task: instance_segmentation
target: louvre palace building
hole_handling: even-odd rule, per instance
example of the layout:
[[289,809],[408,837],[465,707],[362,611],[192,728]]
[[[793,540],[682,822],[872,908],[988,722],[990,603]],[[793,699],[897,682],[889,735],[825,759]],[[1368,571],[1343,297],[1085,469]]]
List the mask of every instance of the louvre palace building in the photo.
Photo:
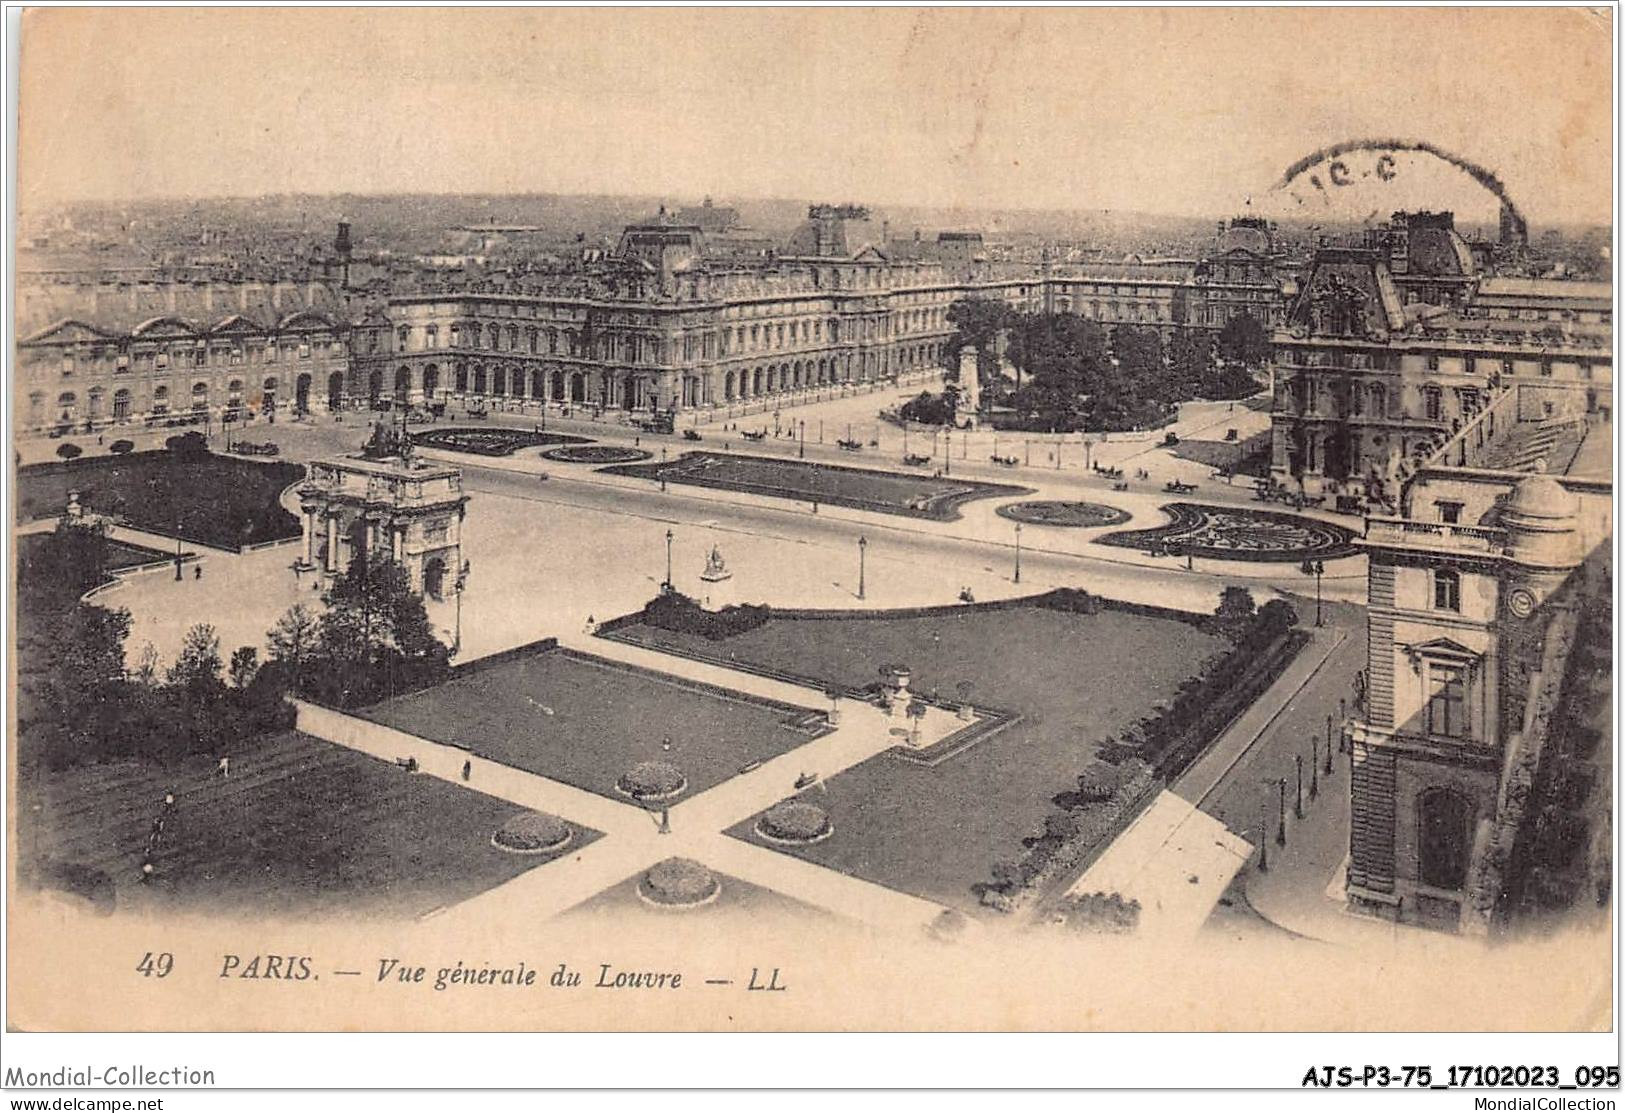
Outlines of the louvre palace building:
[[350,228],[343,224],[318,278],[305,282],[53,281],[18,285],[18,432],[62,432],[233,418],[270,418],[389,403],[485,402],[507,408],[582,406],[601,411],[674,412],[794,395],[809,389],[871,382],[940,366],[953,331],[947,309],[962,297],[991,298],[1023,310],[1076,313],[1114,326],[1217,329],[1244,312],[1268,326],[1280,323],[1290,285],[1266,221],[1242,217],[1221,226],[1205,258],[1073,263],[1044,257],[1026,261],[990,260],[978,233],[948,232],[931,241],[888,242],[884,226],[858,205],[814,205],[789,240],[776,246],[739,227],[733,210],[708,203],[627,226],[614,250],[562,272],[475,281],[445,279],[403,294],[350,286]]
[[[802,224],[778,245],[741,226],[733,209],[708,203],[628,225],[612,250],[588,252],[564,269],[474,280],[437,274],[407,290],[351,282],[351,231],[345,223],[309,280],[294,282],[24,279],[17,288],[17,431],[22,435],[309,415],[338,409],[450,403],[536,411],[546,405],[628,413],[681,413],[883,380],[940,367],[954,333],[947,310],[962,298],[996,299],[1020,310],[1077,314],[1105,325],[1212,331],[1245,314],[1270,330],[1281,351],[1275,467],[1310,484],[1392,470],[1424,440],[1435,444],[1478,405],[1496,375],[1523,374],[1605,382],[1606,286],[1489,278],[1454,229],[1412,232],[1407,252],[1375,245],[1355,265],[1332,254],[1317,260],[1306,291],[1303,262],[1286,259],[1267,220],[1243,216],[1220,224],[1202,257],[1075,261],[1047,250],[1019,260],[999,256],[974,232],[943,232],[933,240],[893,240],[867,209],[852,205],[811,205]],[[1361,332],[1325,335],[1331,287],[1360,290]]]

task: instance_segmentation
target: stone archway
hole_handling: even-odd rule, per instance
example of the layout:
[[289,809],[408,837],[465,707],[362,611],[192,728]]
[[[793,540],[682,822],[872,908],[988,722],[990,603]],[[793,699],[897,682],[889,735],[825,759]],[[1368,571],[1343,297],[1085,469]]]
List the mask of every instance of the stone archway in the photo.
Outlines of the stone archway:
[[312,376],[308,373],[302,373],[296,378],[295,397],[295,415],[304,415],[309,413],[310,407],[310,395],[312,383]]
[[439,369],[437,365],[431,364],[424,369],[422,393],[425,403],[433,402],[439,387]]
[[328,407],[330,411],[336,411],[342,408],[345,384],[343,372],[334,372],[328,377],[327,394]]

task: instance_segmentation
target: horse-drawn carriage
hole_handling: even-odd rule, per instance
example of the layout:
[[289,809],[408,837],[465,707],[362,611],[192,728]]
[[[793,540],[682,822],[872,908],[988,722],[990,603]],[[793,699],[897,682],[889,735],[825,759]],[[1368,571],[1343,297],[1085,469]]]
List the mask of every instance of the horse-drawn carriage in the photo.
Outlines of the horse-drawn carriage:
[[742,431],[742,435],[747,441],[758,442],[764,440],[768,434],[765,428],[753,431],[749,430]]
[[1163,485],[1166,492],[1178,494],[1185,494],[1193,492],[1198,489],[1199,485],[1176,480],[1172,480]]
[[997,454],[993,454],[990,458],[992,462],[1007,467],[1016,467],[1019,463],[1019,458],[1013,455],[1007,456],[1001,456]]
[[843,450],[853,452],[861,451],[863,445],[861,441],[853,439],[843,439],[837,440],[836,444]]
[[922,467],[928,465],[932,459],[929,455],[913,454],[906,454],[903,459],[904,464],[910,466]]

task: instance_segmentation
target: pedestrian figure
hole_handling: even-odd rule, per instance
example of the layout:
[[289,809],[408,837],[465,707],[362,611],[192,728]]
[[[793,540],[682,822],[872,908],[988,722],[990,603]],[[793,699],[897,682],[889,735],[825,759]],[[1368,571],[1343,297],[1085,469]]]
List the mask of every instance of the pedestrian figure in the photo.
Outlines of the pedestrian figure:
[[221,778],[228,778],[230,761],[229,756],[224,755],[219,758],[216,770],[217,775]]
[[470,781],[472,767],[471,760],[465,760],[462,767],[462,779],[466,782]]
[[199,580],[201,579],[203,572],[201,564],[194,565],[194,579]]
[[583,632],[590,634],[594,631],[595,625],[594,615],[588,615]]

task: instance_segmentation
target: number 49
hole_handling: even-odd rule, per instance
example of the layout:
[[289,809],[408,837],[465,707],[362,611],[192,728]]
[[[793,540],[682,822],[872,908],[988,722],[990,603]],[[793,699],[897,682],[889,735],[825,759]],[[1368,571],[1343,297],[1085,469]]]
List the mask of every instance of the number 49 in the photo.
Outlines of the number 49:
[[138,973],[145,977],[165,978],[172,970],[174,963],[172,953],[164,952],[155,955],[151,952],[147,952],[135,968]]

